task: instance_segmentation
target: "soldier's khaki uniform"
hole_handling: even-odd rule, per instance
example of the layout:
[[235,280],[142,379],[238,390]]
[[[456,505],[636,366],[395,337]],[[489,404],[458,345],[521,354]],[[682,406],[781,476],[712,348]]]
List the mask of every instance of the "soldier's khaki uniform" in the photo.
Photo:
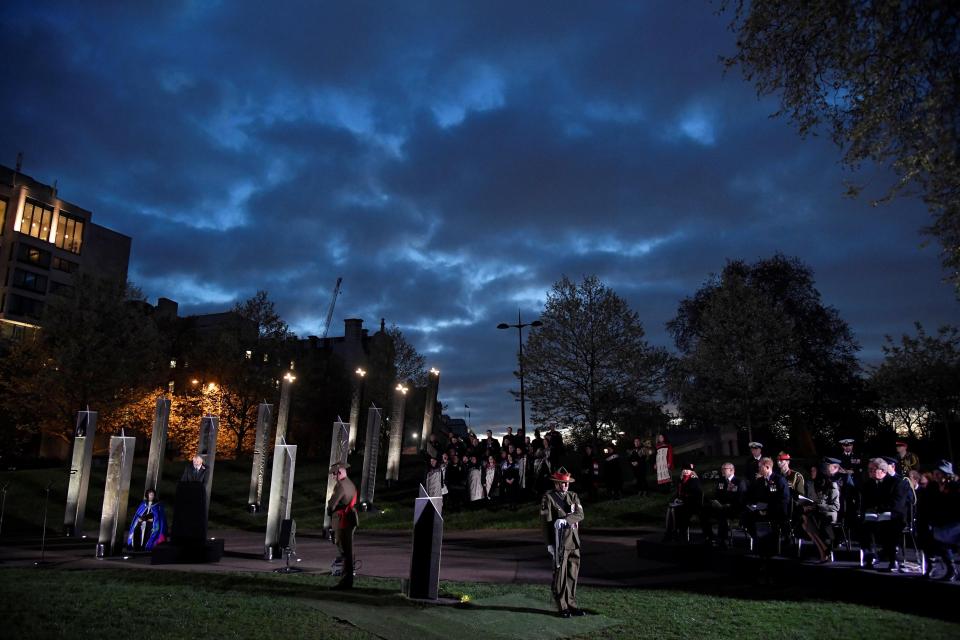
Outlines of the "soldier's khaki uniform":
[[358,515],[355,508],[357,496],[356,486],[348,477],[337,481],[330,500],[327,505],[327,510],[333,517],[333,525],[336,544],[343,561],[343,571],[340,585],[346,587],[352,586],[354,561],[353,554],[353,540],[354,532],[358,525]]
[[[576,588],[580,565],[580,540],[578,530],[579,523],[583,520],[583,512],[578,496],[574,493],[569,491],[564,494],[552,489],[544,495],[541,504],[540,516],[546,544],[555,546],[554,569],[552,592],[555,600],[561,612],[576,607]],[[557,519],[564,519],[567,525],[557,531],[554,524]]]

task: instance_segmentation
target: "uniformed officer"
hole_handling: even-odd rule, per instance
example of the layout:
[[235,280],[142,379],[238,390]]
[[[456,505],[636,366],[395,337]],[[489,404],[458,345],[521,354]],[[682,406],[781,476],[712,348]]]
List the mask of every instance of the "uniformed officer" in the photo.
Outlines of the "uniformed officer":
[[757,441],[753,441],[748,444],[750,451],[750,455],[745,462],[742,469],[742,476],[747,482],[751,482],[756,478],[760,471],[760,461],[763,456],[763,444]]
[[[788,523],[791,500],[791,492],[787,480],[781,475],[773,473],[774,462],[770,457],[762,457],[759,466],[759,475],[749,486],[747,499],[748,505],[745,520],[749,531],[758,542],[758,550],[761,555],[771,555],[777,540]],[[761,535],[757,525],[762,522],[769,523],[771,536]]]
[[897,454],[895,462],[899,471],[904,477],[908,476],[910,471],[918,468],[919,464],[919,458],[915,453],[908,451],[908,443],[905,441],[898,441],[895,443]]
[[330,500],[327,505],[327,513],[333,517],[333,522],[335,541],[343,562],[342,578],[333,589],[350,589],[353,585],[354,571],[353,536],[358,524],[358,515],[355,508],[357,500],[357,491],[355,485],[347,476],[348,463],[336,463],[330,466],[330,475],[336,476],[336,484]]
[[576,589],[581,557],[578,527],[583,518],[583,511],[578,496],[568,490],[574,478],[562,467],[550,476],[554,483],[554,489],[545,493],[542,499],[540,517],[548,551],[553,559],[554,571],[552,586],[552,593],[557,604],[560,617],[581,616],[586,612],[576,607]]
[[729,531],[728,519],[739,519],[743,513],[747,484],[744,480],[736,476],[734,466],[731,462],[725,462],[721,467],[721,478],[716,482],[714,498],[705,504],[702,517],[704,533],[708,541],[713,541],[712,526],[714,519],[717,523],[717,538],[721,547],[725,547],[728,543]]
[[844,484],[858,486],[863,479],[863,465],[861,457],[859,453],[854,452],[854,439],[850,438],[845,438],[838,440],[843,450],[837,457],[840,461],[840,473],[846,477]]

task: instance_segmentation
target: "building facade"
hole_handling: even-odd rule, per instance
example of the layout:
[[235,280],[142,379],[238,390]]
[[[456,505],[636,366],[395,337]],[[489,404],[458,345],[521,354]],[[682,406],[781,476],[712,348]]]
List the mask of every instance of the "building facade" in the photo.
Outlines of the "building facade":
[[0,339],[21,339],[26,332],[38,327],[48,296],[62,289],[72,287],[75,275],[82,273],[122,282],[126,282],[132,238],[93,223],[91,212],[58,197],[55,187],[41,183],[15,169],[0,165],[0,285]]

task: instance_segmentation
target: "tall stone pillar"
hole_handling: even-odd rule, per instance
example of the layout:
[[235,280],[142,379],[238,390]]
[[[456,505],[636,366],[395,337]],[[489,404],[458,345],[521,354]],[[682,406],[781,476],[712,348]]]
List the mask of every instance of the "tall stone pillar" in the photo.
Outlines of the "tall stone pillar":
[[279,444],[274,446],[270,494],[268,507],[267,522],[264,551],[264,559],[270,560],[281,555],[279,545],[281,524],[283,520],[290,519],[291,515],[295,466],[297,449],[296,445]]
[[[334,421],[331,439],[331,445],[329,461],[330,466],[337,463],[347,463],[347,459],[349,451],[349,436],[351,425],[340,421]],[[323,529],[326,530],[332,526],[332,517],[326,510],[326,506],[331,498],[336,484],[336,479],[328,473],[325,497],[323,505],[324,511]]]
[[150,446],[144,492],[148,489],[153,489],[156,493],[158,500],[160,496],[159,489],[166,444],[171,403],[170,398],[158,397],[156,402],[154,423],[150,441]]
[[261,403],[258,409],[258,414],[249,494],[248,499],[248,508],[250,512],[256,513],[262,510],[262,493],[266,462],[269,454],[270,431],[273,413],[271,404]]
[[86,410],[78,412],[75,430],[75,435],[64,523],[64,535],[81,537],[85,516],[86,501],[88,492],[93,449],[98,412]]
[[208,517],[217,447],[217,439],[219,424],[219,416],[209,416],[202,417],[199,436],[198,454],[203,458],[204,464],[207,468],[205,479],[206,505],[205,521]]
[[380,409],[372,405],[368,411],[368,416],[361,483],[360,503],[368,507],[373,503],[376,483],[379,449],[379,442],[382,419],[382,414]]
[[414,599],[438,600],[439,581],[443,531],[442,497],[429,497],[422,484],[420,485],[419,496],[415,501],[413,543],[407,597]]
[[425,450],[431,433],[433,429],[434,413],[437,399],[440,374],[439,370],[431,367],[428,377],[422,430],[419,445],[421,451]]
[[355,450],[358,432],[361,409],[361,403],[366,371],[362,368],[358,368],[355,372],[356,376],[352,382],[352,389],[351,406],[349,420],[349,451],[351,452]]
[[283,376],[281,386],[281,393],[277,424],[277,429],[274,441],[276,446],[286,441],[286,436],[290,403],[291,387],[296,378],[290,371]]
[[96,549],[96,558],[103,558],[114,553],[118,539],[123,546],[122,539],[126,532],[126,521],[135,445],[135,437],[111,436],[108,463],[98,542]]
[[391,420],[387,461],[386,480],[390,482],[399,480],[399,466],[404,426],[406,394],[408,390],[403,384],[398,384],[394,391],[393,404],[391,414]]

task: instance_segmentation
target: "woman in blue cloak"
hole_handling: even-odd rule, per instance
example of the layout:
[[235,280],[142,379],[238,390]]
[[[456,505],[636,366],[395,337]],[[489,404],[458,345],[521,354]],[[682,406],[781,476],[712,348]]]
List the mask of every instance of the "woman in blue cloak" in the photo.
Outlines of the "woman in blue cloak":
[[144,499],[140,504],[133,518],[127,537],[127,546],[134,551],[148,551],[153,549],[155,545],[162,543],[167,539],[167,525],[163,506],[156,499],[156,492],[152,489],[146,489]]

